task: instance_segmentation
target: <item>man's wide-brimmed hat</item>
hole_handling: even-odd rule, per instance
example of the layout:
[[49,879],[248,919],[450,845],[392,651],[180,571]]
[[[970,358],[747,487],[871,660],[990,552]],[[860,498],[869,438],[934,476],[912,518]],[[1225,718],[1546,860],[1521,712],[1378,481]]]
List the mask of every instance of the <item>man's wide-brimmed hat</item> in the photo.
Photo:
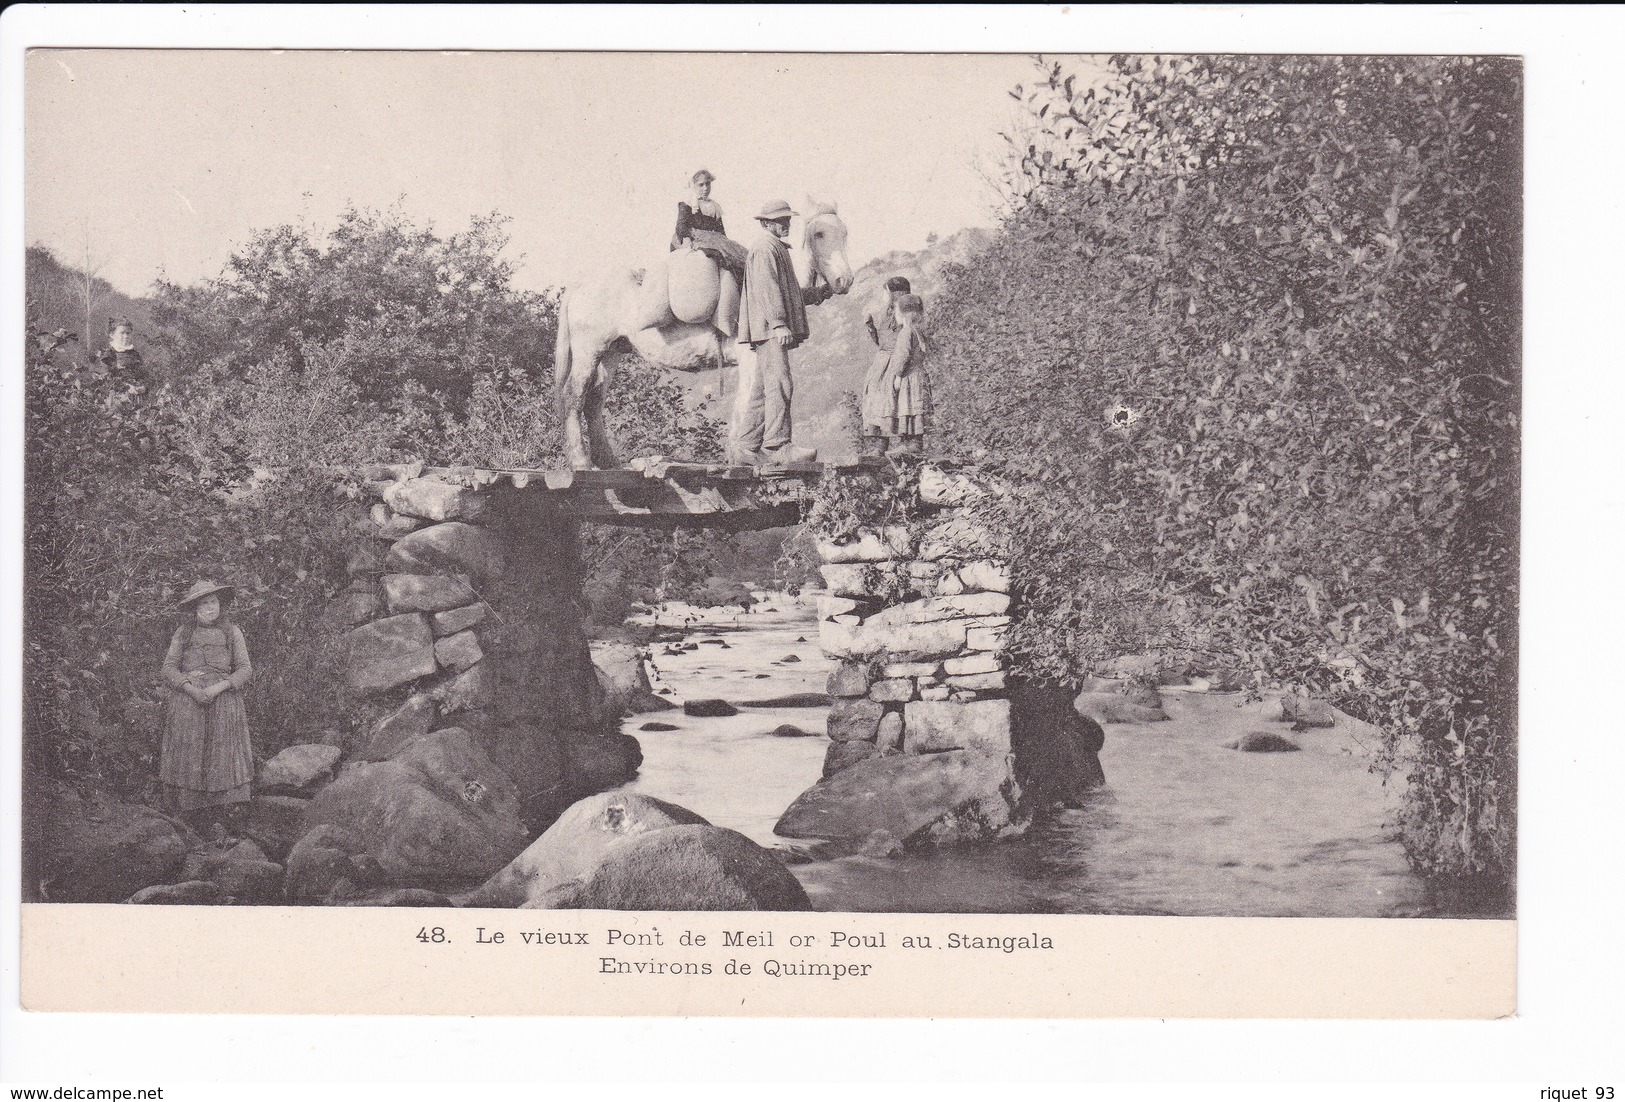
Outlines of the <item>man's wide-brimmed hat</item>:
[[707,181],[715,181],[716,177],[709,170],[702,167],[692,175],[691,180],[692,184],[697,184]]
[[772,221],[791,218],[797,214],[791,208],[788,203],[782,200],[775,200],[767,203],[755,217],[760,221]]
[[208,596],[216,594],[221,594],[228,598],[234,593],[235,587],[229,584],[217,583],[207,579],[196,582],[178,602],[180,607],[187,607]]

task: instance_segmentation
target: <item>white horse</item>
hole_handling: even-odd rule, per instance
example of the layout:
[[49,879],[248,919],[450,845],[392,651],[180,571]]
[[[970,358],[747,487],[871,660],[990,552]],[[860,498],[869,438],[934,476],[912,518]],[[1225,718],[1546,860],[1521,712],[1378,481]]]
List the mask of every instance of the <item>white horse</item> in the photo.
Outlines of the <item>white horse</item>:
[[[734,343],[737,312],[722,305],[710,319],[695,322],[683,321],[673,312],[667,269],[675,259],[688,257],[681,251],[664,255],[643,272],[622,269],[565,292],[560,305],[555,360],[555,404],[563,422],[565,457],[573,469],[611,468],[620,466],[603,421],[604,398],[611,378],[610,353],[629,346],[646,361],[669,370],[694,372],[738,362],[737,347]],[[802,286],[810,292],[820,279],[838,295],[849,291],[854,278],[846,255],[847,230],[834,205],[809,200],[804,220],[803,252],[807,258]]]

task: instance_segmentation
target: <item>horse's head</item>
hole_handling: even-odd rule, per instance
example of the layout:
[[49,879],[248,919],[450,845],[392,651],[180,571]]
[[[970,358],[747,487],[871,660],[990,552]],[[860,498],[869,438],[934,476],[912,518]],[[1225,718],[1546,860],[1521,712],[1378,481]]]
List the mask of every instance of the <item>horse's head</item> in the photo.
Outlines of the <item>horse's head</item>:
[[853,284],[853,275],[846,253],[848,229],[838,215],[835,203],[822,203],[809,197],[804,222],[804,246],[810,259],[813,283],[820,277],[838,294],[846,294]]

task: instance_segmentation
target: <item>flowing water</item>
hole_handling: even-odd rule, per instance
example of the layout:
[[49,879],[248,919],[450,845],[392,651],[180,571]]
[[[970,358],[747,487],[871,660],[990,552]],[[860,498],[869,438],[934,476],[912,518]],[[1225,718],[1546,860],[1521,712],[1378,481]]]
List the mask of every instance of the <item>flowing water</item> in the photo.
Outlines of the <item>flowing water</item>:
[[[643,622],[686,627],[686,644],[656,643],[652,657],[656,687],[674,701],[716,697],[740,706],[738,716],[698,719],[673,710],[628,717],[623,727],[643,744],[644,765],[628,789],[671,801],[783,852],[818,910],[856,912],[1032,912],[1257,916],[1377,916],[1423,914],[1422,886],[1410,873],[1390,823],[1399,793],[1368,770],[1373,731],[1340,717],[1335,728],[1294,733],[1267,717],[1273,703],[1247,704],[1238,696],[1166,690],[1167,723],[1107,725],[1101,760],[1108,783],[1081,808],[1062,813],[1017,840],[888,858],[809,859],[806,844],[776,837],[772,825],[795,797],[819,779],[826,746],[823,707],[751,706],[750,702],[822,690],[831,664],[819,651],[813,597],[771,596],[751,611],[666,607]],[[1251,729],[1284,733],[1303,748],[1299,753],[1241,753],[1220,745]],[[809,732],[806,738],[772,733],[784,724]],[[675,731],[642,730],[650,722],[671,724]]]

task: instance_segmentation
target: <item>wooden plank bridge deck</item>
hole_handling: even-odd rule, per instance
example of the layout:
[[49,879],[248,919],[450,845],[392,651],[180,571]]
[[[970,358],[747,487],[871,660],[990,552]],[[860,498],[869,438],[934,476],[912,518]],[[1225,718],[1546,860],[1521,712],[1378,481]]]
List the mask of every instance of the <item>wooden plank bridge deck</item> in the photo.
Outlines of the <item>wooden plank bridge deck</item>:
[[423,477],[496,492],[514,491],[541,497],[561,511],[589,522],[651,528],[709,528],[740,531],[799,524],[807,490],[823,479],[835,475],[888,470],[889,460],[857,457],[823,462],[769,464],[758,466],[678,462],[657,458],[632,461],[623,468],[603,470],[449,467],[425,466],[414,475],[389,467],[393,477]]

